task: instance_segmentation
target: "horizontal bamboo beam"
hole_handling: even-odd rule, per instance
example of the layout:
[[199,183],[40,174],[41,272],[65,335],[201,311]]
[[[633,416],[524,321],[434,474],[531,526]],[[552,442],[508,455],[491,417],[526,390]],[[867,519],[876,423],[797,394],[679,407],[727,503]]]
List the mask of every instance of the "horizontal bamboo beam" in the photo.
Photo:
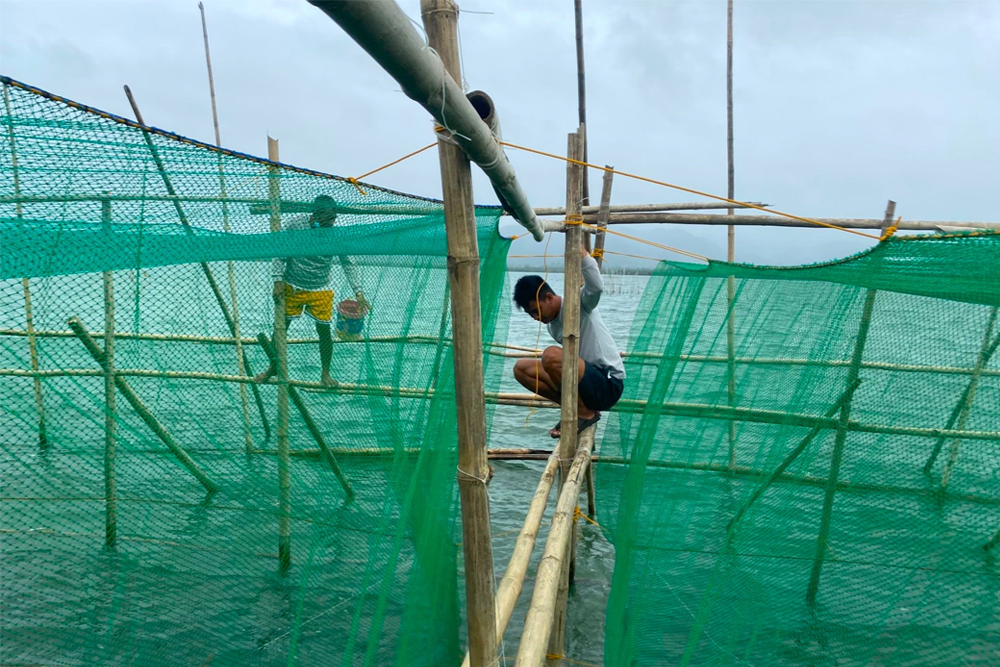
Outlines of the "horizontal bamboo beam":
[[[610,213],[631,213],[699,210],[745,209],[750,207],[743,204],[731,204],[723,202],[694,202],[690,203],[635,204],[610,205],[608,209]],[[536,214],[552,216],[559,215],[565,215],[565,207],[545,207],[534,209]],[[601,208],[600,206],[582,206],[583,215],[594,215],[595,219]],[[757,206],[768,206],[767,204],[756,202],[748,202]]]
[[[117,332],[114,338],[122,340],[141,340],[161,342],[184,342],[227,345],[236,345],[236,339],[232,337],[173,334],[161,334]],[[863,369],[906,372],[921,372],[947,374],[970,375],[976,370],[971,367],[961,367],[894,363],[870,361],[861,363]],[[836,368],[849,366],[851,360],[815,360],[803,358],[772,358],[736,357],[735,363],[741,365],[787,365]],[[357,340],[334,339],[333,343],[339,345],[376,343],[399,343],[438,344],[439,338],[431,335],[373,337]],[[483,343],[490,348],[487,354],[512,358],[532,358],[541,355],[542,350],[523,346],[494,343]],[[59,338],[71,338],[75,336],[71,330],[36,330],[30,333],[25,330],[0,328],[0,336],[23,337],[29,336]],[[683,354],[678,357],[680,361],[704,363],[729,363],[726,356],[695,355]],[[646,359],[654,361],[664,358],[661,353],[620,352],[621,357],[628,359]],[[317,344],[318,338],[289,338],[286,344]],[[982,369],[981,376],[1000,376],[1000,369]],[[258,345],[257,338],[243,337],[239,340],[242,345]],[[93,336],[101,336],[103,332],[87,332]],[[444,344],[451,344],[450,340],[446,339]],[[502,353],[496,350],[509,350]]]
[[[837,420],[807,414],[691,403],[664,403],[661,407],[661,414],[672,416],[713,419],[835,429]],[[848,431],[935,438],[944,437],[971,440],[1000,441],[1000,432],[865,424],[852,420],[848,425]],[[340,383],[335,387],[327,387],[318,382],[290,380],[288,384],[312,392],[338,394],[399,396],[405,398],[432,398],[436,391],[431,389]],[[251,377],[203,372],[149,370],[145,369],[116,369],[115,376],[245,383],[255,382]],[[557,409],[558,405],[528,393],[486,392],[486,403],[502,405]],[[33,371],[17,369],[0,369],[0,376],[21,377],[103,376],[103,372],[86,369],[66,369]],[[646,401],[623,399],[611,410],[615,412],[640,413],[646,408]]]
[[[817,225],[799,220],[774,216],[754,215],[698,214],[672,213],[621,213],[610,215],[608,224],[674,224],[796,227],[820,229]],[[902,219],[897,224],[897,230],[912,230],[935,231],[944,227],[953,228],[984,229],[1000,229],[1000,222],[944,221],[927,221]],[[822,218],[812,218],[820,222],[850,229],[880,229],[884,219]],[[584,223],[597,224],[597,214],[584,215]]]
[[595,428],[588,428],[580,434],[576,453],[559,495],[550,530],[537,571],[531,605],[527,614],[516,661],[514,667],[541,667],[546,658],[546,650],[552,630],[563,566],[569,555],[570,540],[575,524],[574,518],[576,506],[594,445]]

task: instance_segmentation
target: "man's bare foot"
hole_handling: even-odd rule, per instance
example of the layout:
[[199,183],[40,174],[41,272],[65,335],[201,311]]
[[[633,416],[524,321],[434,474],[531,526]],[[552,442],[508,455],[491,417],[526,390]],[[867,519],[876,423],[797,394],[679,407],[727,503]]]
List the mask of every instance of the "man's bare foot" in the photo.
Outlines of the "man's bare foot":
[[270,366],[268,369],[254,376],[254,382],[259,384],[264,382],[271,378],[275,375],[276,371],[274,367]]
[[331,388],[337,387],[339,383],[336,379],[332,378],[328,373],[323,373],[321,379],[321,383],[324,387]]

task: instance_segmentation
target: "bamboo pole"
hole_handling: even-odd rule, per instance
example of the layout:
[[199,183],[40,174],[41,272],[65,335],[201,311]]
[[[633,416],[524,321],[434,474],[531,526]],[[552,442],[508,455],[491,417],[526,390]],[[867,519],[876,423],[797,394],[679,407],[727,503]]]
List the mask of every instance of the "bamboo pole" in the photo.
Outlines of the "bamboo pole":
[[[838,420],[800,413],[792,413],[775,410],[761,410],[691,403],[665,403],[660,406],[660,414],[673,416],[791,426],[814,427],[831,430],[837,429]],[[1000,432],[866,424],[851,420],[846,427],[849,432],[856,432],[931,438],[955,438],[974,441],[1000,441]],[[435,391],[424,388],[397,387],[386,385],[366,385],[340,383],[334,388],[326,387],[318,382],[291,379],[288,385],[299,387],[308,392],[353,395],[382,395],[416,399],[427,399],[435,397]],[[117,369],[115,375],[119,377],[132,377],[240,383],[251,383],[254,379],[244,376],[219,374],[206,372],[168,371],[145,369]],[[510,406],[558,409],[560,406],[527,393],[485,392],[485,403]],[[62,369],[33,372],[21,369],[0,369],[0,377],[103,377],[103,371],[84,369]],[[623,399],[610,411],[632,414],[643,413],[647,401]]]
[[[553,452],[545,452],[547,462],[531,502],[522,528],[517,538],[503,578],[499,585],[497,595],[497,637],[499,642],[502,638],[509,622],[522,589],[538,533],[559,464],[558,454]],[[502,460],[497,450],[489,450],[489,458]],[[461,667],[470,667],[468,653]],[[504,450],[511,453],[516,450]],[[522,450],[525,454],[530,450]]]
[[[683,213],[611,213],[608,225],[633,224],[677,224],[795,227],[817,229],[816,225],[808,222],[775,216],[759,215],[691,214]],[[898,221],[897,230],[937,231],[942,228],[959,228],[971,230],[1000,230],[1000,222],[940,221],[903,220]],[[882,219],[861,219],[816,217],[812,220],[849,229],[881,229]],[[597,214],[584,214],[584,222],[594,224],[597,220]]]
[[[691,202],[687,203],[622,204],[611,205],[608,213],[655,213],[700,210],[721,210],[750,208],[743,204],[734,204],[723,202]],[[535,207],[535,213],[540,216],[565,216],[565,207]],[[589,205],[581,208],[586,221],[596,220],[601,209],[601,205]],[[755,206],[769,206],[761,202],[746,202]],[[605,169],[613,169],[611,165],[606,165]]]
[[[114,365],[114,339],[115,323],[113,277],[113,271],[104,271],[102,275],[104,302],[104,365],[105,431],[104,469],[106,519],[105,524],[105,545],[114,547],[117,537],[117,503],[115,469],[116,447],[116,428],[117,422]],[[108,235],[112,234],[112,211],[110,201],[105,200],[101,205],[102,231]]]
[[[578,408],[580,307],[582,230],[579,225],[569,225],[566,230],[564,264],[564,294],[561,307],[562,337],[561,435],[558,446],[560,461],[559,489],[561,493],[568,479],[578,440]],[[559,584],[552,630],[549,638],[548,655],[562,655],[564,648],[569,583],[574,576],[576,531],[574,523]],[[582,192],[583,168],[579,165],[567,162],[566,210],[568,220],[579,218]],[[568,135],[567,155],[576,160],[581,160],[583,148],[580,133]],[[548,665],[558,665],[560,660],[550,659]]]
[[537,571],[531,605],[527,614],[516,661],[514,667],[539,667],[546,659],[546,654],[562,656],[561,652],[556,654],[551,653],[551,637],[557,626],[556,619],[572,533],[575,529],[575,510],[585,469],[593,451],[595,430],[590,427],[580,435],[579,444],[564,484],[559,494],[551,527]]
[[[438,144],[447,237],[449,286],[451,293],[455,384],[458,430],[458,479],[461,507],[470,660],[473,667],[491,666],[497,662],[497,617],[487,481],[489,472],[485,426],[484,374],[479,283],[479,256],[469,158],[458,145],[439,137]],[[429,45],[440,57],[443,69],[436,84],[437,90],[452,81],[461,81],[460,59],[457,36],[458,6],[450,0],[421,0],[421,14]],[[476,119],[493,142],[492,135],[476,114]],[[460,100],[470,105],[463,95]]]
[[[273,343],[276,360],[275,369],[276,373],[278,420],[277,429],[279,517],[278,539],[279,569],[283,574],[291,565],[290,520],[291,507],[290,498],[291,487],[289,453],[289,383],[286,340],[285,295],[282,291],[274,297],[274,316]],[[272,204],[270,223],[271,233],[280,233],[282,229],[280,205],[280,175],[277,167],[272,164],[268,168],[268,189]],[[272,163],[279,162],[279,141],[267,136],[268,158]]]
[[[150,132],[143,128],[143,135],[145,142],[166,190],[173,199],[174,208],[186,233],[192,234],[193,230],[174,189],[171,179],[153,142]],[[238,329],[212,271],[207,262],[199,262],[200,266],[223,316],[230,333],[235,337],[239,338]],[[252,390],[265,433],[265,444],[270,438],[270,425],[267,419],[262,398],[256,385],[250,385]],[[141,125],[146,126],[130,88],[126,85],[124,89],[137,121]],[[253,376],[252,368],[245,353],[242,356],[243,373]]]
[[[812,428],[809,432],[800,442],[779,464],[761,485],[752,493],[750,497],[738,510],[727,526],[727,531],[730,535],[746,512],[783,473],[798,457],[820,432],[821,428],[817,426]],[[850,400],[861,381],[857,378],[841,395],[823,416],[830,418],[842,408],[845,403]],[[734,469],[735,465],[730,461],[729,468]]]
[[[727,157],[727,197],[731,200],[735,199],[734,154],[733,109],[733,0],[728,0],[727,7]],[[727,279],[727,317],[726,324],[727,358],[727,396],[730,407],[735,406],[735,326],[734,317],[735,279],[730,275]],[[736,422],[730,422],[728,429],[729,455],[729,466],[736,467]],[[727,262],[735,263],[735,226],[730,224],[727,228]],[[726,213],[730,218],[734,215],[734,211],[731,207]]]
[[[246,374],[240,331],[238,300],[234,272],[234,262],[227,261],[227,273],[233,324],[232,331],[235,340],[237,368],[240,374]],[[198,2],[200,12],[207,69],[214,130],[216,146],[221,147],[221,138],[218,118],[216,98],[205,11],[203,2]],[[246,384],[241,384],[239,388],[243,418],[245,447],[248,454],[252,451],[253,446],[250,423],[249,405]],[[229,214],[225,178],[223,166],[223,158],[220,153],[217,157],[224,232],[230,233]]]
[[[966,415],[972,404],[970,394],[974,393],[979,377],[990,372],[983,369],[1000,344],[1000,334],[990,343],[990,335],[997,317],[997,308],[993,308],[988,323],[986,332],[976,365],[972,370],[972,377],[966,386],[948,419],[945,428],[951,430],[960,416]],[[946,439],[943,435],[936,442],[928,459],[923,468],[924,474],[929,475]]]
[[[210,493],[216,492],[218,487],[197,465],[144,404],[131,387],[119,373],[113,373],[114,383],[118,390],[145,423],[170,450],[179,461],[203,486]],[[81,320],[75,316],[68,320],[68,324],[93,358],[102,367],[101,375],[105,375],[110,368],[107,356],[88,333]]]
[[[962,407],[957,420],[957,430],[964,430],[974,402],[980,373],[974,372],[971,378],[967,389],[964,393],[964,398],[961,402]],[[940,482],[941,491],[946,490],[952,476],[959,452],[960,440],[956,438],[952,440],[947,458]],[[991,336],[997,320],[998,308],[994,307],[991,311],[983,344],[978,356],[976,364],[976,370],[981,370],[991,355],[987,355],[987,352],[993,352],[987,348],[987,342]],[[1000,334],[992,347],[994,351],[1000,340]]]
[[[843,457],[851,411],[853,394],[841,407],[825,494],[815,555],[807,591],[807,603],[811,605],[815,604],[822,569],[828,546],[836,484]],[[877,290],[869,289],[865,291],[865,298],[858,332],[847,379],[848,387],[852,386],[858,379],[862,359],[873,312]],[[889,200],[884,216],[883,231],[891,226],[895,213],[895,201]]]
[[[614,174],[610,171],[605,171],[602,184],[602,188],[601,201],[598,214],[597,225],[600,229],[597,233],[594,242],[594,254],[599,267],[603,266],[603,251],[605,247],[606,234],[603,230],[607,227],[607,222],[610,216],[611,204],[610,206]],[[608,169],[614,168],[609,165]]]
[[[339,465],[334,454],[325,439],[300,395],[295,386],[289,385],[287,389],[289,397],[299,412],[308,430],[319,446],[322,456],[336,476],[345,493],[347,502],[351,502],[355,495],[354,491]],[[259,333],[258,338],[261,346],[268,358],[269,362],[277,367],[278,357],[273,346],[264,333]]]
[[[579,134],[581,139],[582,147],[582,161],[588,162],[588,141],[586,127],[586,82],[583,34],[582,0],[574,0],[575,38],[577,66],[578,112]],[[589,171],[584,174],[582,184],[582,191],[581,208],[589,205]],[[583,240],[584,246],[589,252],[591,248],[589,236],[584,235]]]
[[[6,121],[6,127],[11,155],[11,171],[15,197],[20,197],[20,178],[12,113],[9,96],[9,84],[4,83],[2,87]],[[30,280],[26,277],[21,279],[25,305],[25,316],[31,368],[35,372],[40,369],[36,336],[34,334],[34,324],[30,285]],[[38,414],[38,439],[39,447],[43,449],[48,446],[44,401],[41,380],[37,376],[33,382],[34,395],[36,407]],[[18,219],[23,218],[23,209],[22,204],[19,200],[15,206],[15,214]]]

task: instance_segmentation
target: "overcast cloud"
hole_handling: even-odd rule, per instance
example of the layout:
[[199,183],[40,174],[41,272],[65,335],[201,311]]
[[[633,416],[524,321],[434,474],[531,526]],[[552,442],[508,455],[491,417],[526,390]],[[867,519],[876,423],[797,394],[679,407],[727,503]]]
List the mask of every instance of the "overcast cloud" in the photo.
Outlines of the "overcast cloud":
[[[899,202],[897,213],[911,219],[1000,221],[1000,2],[873,2],[765,1],[735,0],[735,117],[737,198],[764,201],[789,212],[826,217],[880,217],[889,197]],[[280,139],[282,161],[347,176],[359,174],[432,141],[429,117],[327,17],[303,0],[206,0],[223,145],[254,154],[266,154],[266,134]],[[725,112],[726,2],[603,2],[584,0],[590,160],[719,194],[726,191]],[[149,124],[211,142],[213,134],[199,15],[196,0],[0,0],[0,73],[93,106],[132,117],[121,86],[129,83]],[[471,0],[462,3],[461,33],[467,84],[488,91],[498,105],[504,136],[510,141],[562,154],[577,122],[573,0],[519,1]],[[785,264],[833,258],[868,247],[867,240],[832,230],[738,229],[737,260]],[[534,206],[563,204],[565,166],[547,159],[511,151],[510,157]],[[426,196],[440,197],[437,158],[429,152],[369,179],[381,185]],[[670,228],[630,227],[633,233],[716,257],[725,257],[725,228]],[[618,177],[613,191],[616,204],[693,200],[691,196]],[[612,238],[608,248],[668,258],[665,253]],[[484,177],[476,178],[477,202],[497,203]],[[401,7],[419,23],[419,0],[404,0]],[[533,242],[518,239],[512,252],[541,252]],[[600,192],[601,175],[591,175],[592,197]]]

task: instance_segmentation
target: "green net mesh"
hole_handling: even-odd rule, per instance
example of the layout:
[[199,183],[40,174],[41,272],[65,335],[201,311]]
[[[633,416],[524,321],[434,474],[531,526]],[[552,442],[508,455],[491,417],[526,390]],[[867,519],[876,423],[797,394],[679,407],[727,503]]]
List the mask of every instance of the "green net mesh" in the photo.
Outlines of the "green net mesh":
[[605,661],[609,665],[984,665],[1000,663],[1000,572],[997,561],[1000,538],[1000,343],[1000,233],[891,238],[870,252],[836,263],[789,269],[712,264],[708,267],[661,264],[646,288],[632,328],[624,398],[609,423],[600,454],[612,460],[598,469],[598,511],[616,552],[606,623]]
[[[465,603],[461,601],[455,406],[445,239],[442,204],[336,178],[218,150],[162,132],[146,132],[124,121],[4,79],[0,157],[0,375],[1,664],[118,665],[458,664]],[[276,386],[246,382],[269,364],[256,336],[273,332],[272,258],[349,256],[355,280],[372,307],[361,323],[335,309],[331,374],[341,385],[322,391],[318,332],[308,315],[291,321],[288,333],[289,376],[304,410],[293,400],[289,418],[290,480],[287,510],[280,501]],[[497,234],[498,208],[477,209],[484,337],[502,340],[509,314],[505,265],[508,242]],[[333,227],[272,231],[273,209],[284,222],[309,212],[317,195],[333,197],[338,216]],[[114,317],[113,367],[124,386],[107,393],[101,363],[107,313]],[[356,297],[347,271],[333,261],[333,305]],[[304,421],[308,414],[354,493],[351,501]],[[277,551],[284,519],[290,524],[291,568],[282,574]],[[497,388],[503,358],[486,357],[487,387]],[[107,546],[109,509],[114,509],[114,543]],[[114,458],[106,457],[107,432],[114,432]]]

